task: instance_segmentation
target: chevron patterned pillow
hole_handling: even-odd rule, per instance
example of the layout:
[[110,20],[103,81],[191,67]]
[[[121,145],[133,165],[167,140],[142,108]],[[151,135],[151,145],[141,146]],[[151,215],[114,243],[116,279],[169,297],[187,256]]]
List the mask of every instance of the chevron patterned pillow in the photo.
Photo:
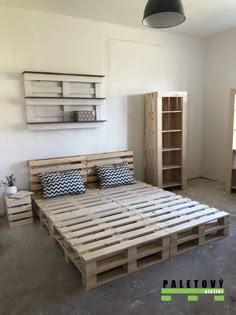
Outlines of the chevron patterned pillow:
[[83,181],[80,173],[79,170],[73,170],[71,171],[59,172],[43,173],[39,174],[43,189],[43,197],[44,199],[48,199],[54,197],[66,195],[71,194],[80,194],[85,193],[85,189]]
[[121,162],[123,163],[116,164],[104,165],[100,166],[96,166],[97,175],[98,175],[100,182],[100,188],[103,189],[117,186],[135,184],[135,180],[131,173],[127,162]]

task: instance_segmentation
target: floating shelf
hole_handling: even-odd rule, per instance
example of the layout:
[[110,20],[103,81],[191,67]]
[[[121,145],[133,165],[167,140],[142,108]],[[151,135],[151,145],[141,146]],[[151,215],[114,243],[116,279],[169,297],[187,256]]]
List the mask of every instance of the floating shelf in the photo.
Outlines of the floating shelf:
[[[106,98],[102,94],[102,86],[104,75],[93,75],[79,74],[63,73],[26,71],[22,73],[24,78],[25,100],[28,129],[33,130],[39,130],[83,128],[99,128],[104,122],[102,115],[102,107]],[[88,111],[93,112],[97,121],[73,122],[73,112],[77,111]]]
[[41,97],[37,96],[31,96],[29,97],[25,97],[25,99],[38,99],[36,100],[43,99],[47,99],[64,100],[69,99],[86,100],[104,100],[107,98],[102,98],[96,97],[98,98],[92,97],[66,97],[60,98],[52,96]]
[[27,124],[28,131],[29,130],[53,130],[72,129],[78,129],[97,128],[103,126],[106,121],[104,120],[100,120],[102,121],[93,121],[73,122],[60,122],[40,123],[31,123]]

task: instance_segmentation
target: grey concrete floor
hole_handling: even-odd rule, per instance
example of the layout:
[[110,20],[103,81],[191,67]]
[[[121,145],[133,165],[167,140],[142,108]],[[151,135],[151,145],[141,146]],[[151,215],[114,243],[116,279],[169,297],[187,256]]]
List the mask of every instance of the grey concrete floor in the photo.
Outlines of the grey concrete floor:
[[[0,220],[0,315],[29,315],[58,315],[62,314],[69,315],[104,315],[111,314],[116,315],[120,314],[145,315],[171,315],[196,314],[203,315],[208,314],[213,315],[236,314],[236,196],[226,196],[221,184],[201,179],[190,181],[187,190],[179,193],[197,200],[231,212],[231,223],[230,236],[224,239],[216,241],[192,250],[161,263],[88,291],[82,288],[80,272],[71,264],[66,264],[61,248],[48,236],[46,229],[35,224],[12,229],[8,229],[5,218]],[[160,291],[164,279],[189,280],[208,280],[221,278],[224,280],[225,296],[225,302],[214,302],[211,296],[200,296],[199,302],[187,302],[184,296],[174,296],[172,302],[160,302]]]

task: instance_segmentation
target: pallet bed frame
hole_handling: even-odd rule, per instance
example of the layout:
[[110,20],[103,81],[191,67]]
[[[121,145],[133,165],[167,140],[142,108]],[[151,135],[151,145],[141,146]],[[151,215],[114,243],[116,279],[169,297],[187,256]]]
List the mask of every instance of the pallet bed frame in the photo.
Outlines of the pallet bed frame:
[[[88,289],[165,260],[182,252],[226,236],[229,230],[229,214],[208,206],[142,182],[138,182],[134,185],[124,186],[102,190],[98,189],[98,180],[95,169],[95,165],[102,165],[127,161],[130,169],[133,173],[133,151],[128,151],[59,158],[36,160],[29,161],[30,179],[30,187],[34,193],[33,202],[35,210],[40,219],[41,224],[47,227],[51,236],[59,243],[63,250],[67,262],[72,261],[82,274],[83,286]],[[64,171],[78,168],[88,189],[84,195],[67,196],[46,200],[42,199],[42,189],[38,175],[42,172]]]

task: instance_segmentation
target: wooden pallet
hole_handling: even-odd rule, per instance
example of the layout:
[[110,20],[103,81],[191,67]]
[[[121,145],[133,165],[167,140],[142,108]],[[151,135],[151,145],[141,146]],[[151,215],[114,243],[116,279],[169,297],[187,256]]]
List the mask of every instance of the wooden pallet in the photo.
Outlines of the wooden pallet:
[[229,228],[229,217],[228,213],[216,209],[200,203],[157,188],[140,183],[137,187],[125,189],[125,188],[105,190],[102,194],[110,197],[121,205],[139,214],[145,219],[149,220],[153,224],[158,224],[159,227],[166,230],[170,236],[170,256],[173,256],[184,251],[206,243],[210,241],[227,235]]
[[42,196],[34,199],[35,204],[36,204],[35,208],[37,209],[38,215],[42,224],[45,225],[49,230],[49,226],[48,215],[54,215],[66,213],[81,209],[82,208],[88,207],[91,205],[98,205],[103,203],[100,195],[95,189],[92,191],[87,190],[86,194],[76,195],[72,195],[54,198],[47,200],[43,199]]
[[39,202],[41,208],[49,222],[48,226],[51,236],[52,234],[62,247],[67,257],[72,260],[81,272],[83,279],[83,283],[86,288],[90,288],[113,279],[169,258],[169,236],[165,231],[147,221],[143,220],[142,216],[133,211],[121,206],[117,203],[109,198],[104,197],[96,190],[88,196],[84,196],[67,198],[67,204],[61,203],[57,200],[46,200]]
[[84,195],[65,197],[48,200],[41,200],[37,203],[47,220],[50,233],[64,250],[66,261],[70,260],[75,264],[82,274],[83,284],[86,288],[91,288],[119,277],[162,261],[183,251],[203,244],[214,239],[218,239],[227,235],[229,222],[227,213],[207,206],[167,191],[140,182],[134,185],[125,186],[103,190],[94,189]]
[[[131,171],[133,171],[133,153],[129,151],[107,153],[64,158],[30,161],[30,176],[31,188],[36,194],[34,202],[41,221],[49,230],[50,234],[59,243],[63,250],[67,261],[71,260],[81,272],[84,287],[91,288],[172,257],[177,254],[215,239],[219,239],[227,235],[229,224],[229,214],[207,206],[159,188],[140,182],[133,185],[124,186],[102,190],[98,190],[98,180],[94,166],[127,161]],[[73,169],[73,167],[81,170],[88,191],[82,195],[60,197],[47,200],[43,200],[41,194],[41,187],[38,182],[38,174],[44,170],[48,171]]]

